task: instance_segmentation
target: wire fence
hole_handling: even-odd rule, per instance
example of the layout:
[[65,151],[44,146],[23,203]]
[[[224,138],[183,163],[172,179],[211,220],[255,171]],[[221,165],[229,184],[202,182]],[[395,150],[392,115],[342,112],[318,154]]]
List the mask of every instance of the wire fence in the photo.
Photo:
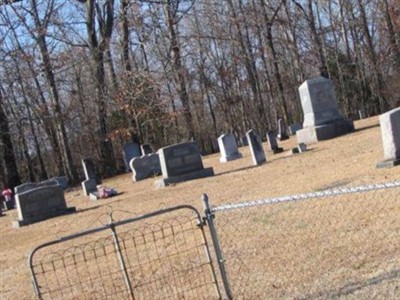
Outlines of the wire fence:
[[340,298],[369,299],[377,297],[383,299],[400,299],[400,224],[399,220],[400,206],[400,180],[390,183],[330,190],[313,193],[216,206],[210,209],[219,239],[231,295],[235,299],[313,299]]
[[110,223],[104,226],[66,237],[41,245],[32,252],[29,262],[36,293],[41,299],[322,299],[330,298],[347,299],[400,299],[400,223],[398,219],[400,212],[400,180],[387,183],[321,191],[311,193],[215,206],[211,206],[205,194],[203,198],[204,216],[191,206],[180,206],[164,209],[145,215],[121,221],[114,221],[110,212]]

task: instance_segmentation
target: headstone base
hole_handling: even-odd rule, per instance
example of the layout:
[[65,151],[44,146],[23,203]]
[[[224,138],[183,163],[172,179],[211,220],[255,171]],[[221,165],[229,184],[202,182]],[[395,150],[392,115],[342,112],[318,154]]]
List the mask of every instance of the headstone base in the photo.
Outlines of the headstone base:
[[278,154],[283,152],[285,150],[281,147],[277,147],[279,148],[276,148],[272,150],[273,154]]
[[394,167],[400,165],[400,159],[396,159],[394,160],[386,160],[379,162],[376,166],[376,168],[389,168]]
[[17,228],[41,221],[45,220],[52,217],[56,217],[59,216],[76,212],[76,207],[70,207],[63,210],[59,210],[54,212],[50,215],[51,216],[47,215],[43,217],[44,218],[38,217],[34,219],[26,220],[22,220],[12,221],[12,226],[13,228]]
[[342,119],[331,123],[319,126],[312,126],[296,131],[297,141],[298,144],[303,143],[308,144],[315,143],[319,141],[331,139],[336,137],[350,133],[354,131],[354,123],[350,120]]
[[183,175],[166,178],[163,178],[155,181],[155,184],[154,182],[156,188],[162,188],[172,184],[197,179],[213,176],[214,174],[213,168],[207,168],[194,172],[188,173]]
[[241,153],[239,153],[225,157],[220,157],[219,160],[221,163],[225,163],[231,161],[242,158],[243,157]]
[[91,192],[89,195],[89,199],[93,201],[96,201],[100,199],[99,193],[97,192]]
[[289,138],[290,137],[285,134],[281,134],[283,135],[278,134],[277,137],[280,141],[283,141],[289,139]]

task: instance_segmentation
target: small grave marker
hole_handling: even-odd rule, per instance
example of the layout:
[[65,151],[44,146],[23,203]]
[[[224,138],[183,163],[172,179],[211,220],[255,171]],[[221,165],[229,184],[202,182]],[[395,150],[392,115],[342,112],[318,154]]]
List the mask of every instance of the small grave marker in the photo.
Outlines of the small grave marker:
[[254,130],[251,130],[246,133],[247,139],[249,142],[249,144],[252,156],[253,164],[255,165],[259,165],[265,162],[266,162],[266,158],[264,150],[262,146],[262,144],[261,140],[257,134]]
[[219,137],[218,139],[218,143],[221,155],[219,159],[221,163],[223,163],[241,158],[243,154],[239,153],[237,145],[236,140],[233,134],[229,133],[228,134],[224,134]]

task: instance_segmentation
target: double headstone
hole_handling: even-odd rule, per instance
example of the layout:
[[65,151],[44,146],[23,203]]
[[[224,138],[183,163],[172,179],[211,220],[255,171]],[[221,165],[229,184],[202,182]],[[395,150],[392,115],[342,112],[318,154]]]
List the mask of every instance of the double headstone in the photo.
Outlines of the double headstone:
[[384,160],[376,165],[379,168],[392,167],[400,164],[400,108],[397,108],[385,113],[380,116],[380,123],[384,154]]
[[130,161],[135,157],[140,157],[142,154],[141,148],[139,144],[134,142],[130,142],[130,143],[124,145],[123,150],[123,155],[126,171],[127,172],[129,172],[130,168],[129,165]]
[[153,176],[160,175],[161,173],[161,168],[160,164],[159,155],[158,153],[152,154],[150,154],[139,157],[133,158],[130,163],[130,167],[132,171],[133,175],[133,181],[139,181]]
[[299,88],[300,95],[304,116],[303,129],[297,131],[296,134],[298,143],[311,143],[329,139],[355,131],[354,130],[354,125],[352,121],[345,118],[339,111],[333,87],[332,81],[324,77],[318,77],[304,82]]
[[16,203],[18,214],[18,220],[12,223],[13,227],[15,228],[49,218],[55,216],[76,211],[75,207],[68,208],[65,201],[63,189],[58,185],[45,185],[16,194]]
[[267,134],[267,138],[269,147],[270,150],[275,154],[283,152],[283,148],[279,147],[278,144],[277,140],[273,133],[269,131]]
[[155,182],[156,187],[164,187],[169,185],[175,183],[206,177],[215,175],[212,168],[204,168],[199,150],[196,142],[188,142],[173,145],[162,148],[158,150],[163,178]]
[[279,140],[284,141],[282,140],[287,140],[289,138],[286,132],[286,127],[283,119],[278,119],[278,134],[277,136]]
[[258,135],[254,130],[249,130],[246,134],[247,139],[249,143],[251,153],[253,162],[254,165],[258,165],[263,163],[266,162],[266,158],[265,154],[260,137]]
[[220,157],[220,162],[223,163],[237,159],[242,158],[242,154],[238,151],[236,140],[234,135],[230,133],[226,134],[224,134],[219,137],[218,138],[218,144],[220,151],[221,156]]

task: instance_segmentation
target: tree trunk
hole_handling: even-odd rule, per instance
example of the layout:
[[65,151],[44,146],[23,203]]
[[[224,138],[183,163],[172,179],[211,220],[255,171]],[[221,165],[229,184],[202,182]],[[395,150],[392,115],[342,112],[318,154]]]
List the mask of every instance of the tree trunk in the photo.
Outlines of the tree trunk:
[[179,92],[180,99],[182,103],[183,111],[183,115],[187,126],[188,132],[188,139],[195,138],[195,132],[192,114],[190,109],[189,96],[186,85],[186,80],[184,75],[185,71],[182,65],[182,62],[180,54],[180,46],[178,41],[178,37],[176,33],[175,26],[175,21],[172,1],[168,0],[165,8],[168,27],[169,36],[170,40],[170,46],[172,63],[174,70],[175,80],[177,84],[177,88]]
[[3,145],[3,154],[6,179],[4,180],[8,187],[12,189],[16,186],[21,185],[21,179],[17,167],[16,158],[15,160],[14,150],[12,142],[11,135],[9,128],[7,116],[5,112],[3,107],[4,103],[3,96],[2,92],[0,90],[0,135],[1,141]]
[[47,83],[49,87],[54,109],[57,127],[57,132],[59,136],[59,141],[64,155],[65,165],[64,163],[65,172],[72,183],[78,182],[78,174],[74,165],[70,147],[68,141],[66,129],[62,114],[59,96],[54,74],[48,50],[45,36],[46,28],[48,26],[43,26],[39,17],[36,0],[31,0],[32,12],[37,32],[37,36],[36,37],[42,60]]

